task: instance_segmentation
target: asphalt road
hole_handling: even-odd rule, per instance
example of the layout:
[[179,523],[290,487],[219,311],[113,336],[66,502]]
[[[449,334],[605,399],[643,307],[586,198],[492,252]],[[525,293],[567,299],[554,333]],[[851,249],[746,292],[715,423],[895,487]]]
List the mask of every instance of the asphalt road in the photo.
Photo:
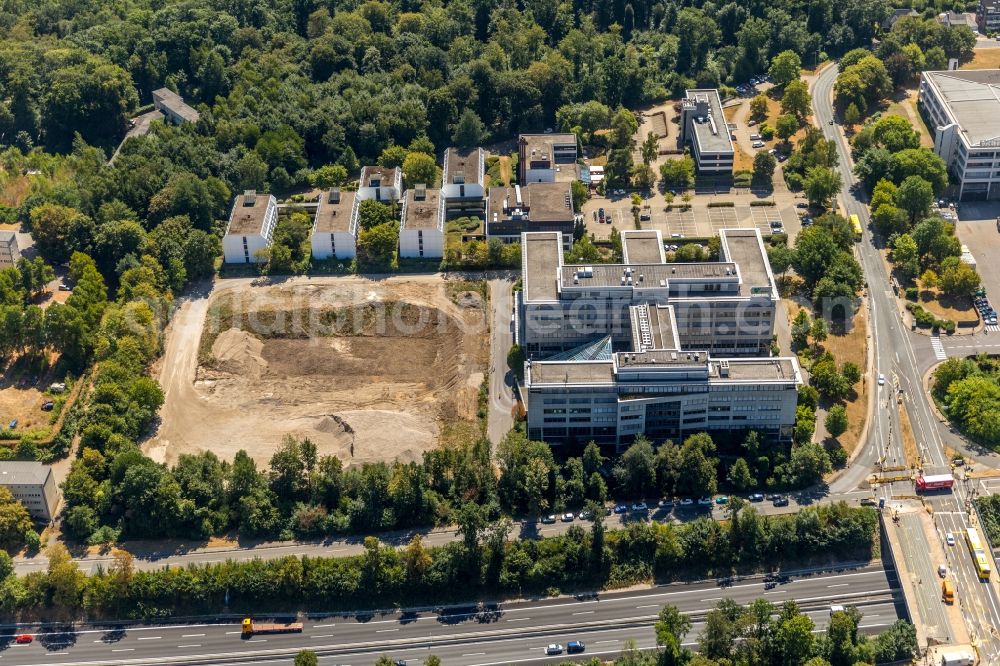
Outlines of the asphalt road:
[[[168,566],[178,567],[193,564],[213,564],[230,560],[275,559],[288,556],[339,557],[362,554],[364,534],[313,542],[274,542],[224,548],[170,548],[161,545],[158,550],[130,547],[137,570],[153,570]],[[604,519],[608,528],[621,528],[633,521],[646,520],[682,522],[709,515],[719,520],[727,518],[728,508],[721,505],[680,507],[657,509],[655,500],[650,500],[651,511],[644,513],[611,514]],[[816,492],[790,493],[788,507],[776,507],[769,501],[752,504],[763,515],[776,515],[792,513],[804,507],[843,501],[858,507],[862,499],[872,497],[871,491],[857,489],[832,495]],[[455,527],[430,530],[400,530],[377,535],[384,544],[403,547],[416,535],[421,535],[425,546],[439,546],[460,539]],[[577,520],[572,523],[558,521],[551,525],[532,519],[514,523],[511,538],[539,538],[556,536],[565,533],[574,524],[583,524],[589,528],[589,523]],[[14,561],[15,572],[20,575],[46,569],[48,562],[43,552],[33,557],[17,557]],[[74,558],[81,571],[92,573],[99,567],[108,568],[114,561],[110,554],[96,554]]]
[[[832,90],[838,69],[834,64],[817,77],[813,92],[813,103],[816,120],[828,139],[836,141],[843,184],[841,200],[846,214],[857,214],[864,225],[864,239],[858,246],[860,259],[867,282],[875,353],[875,371],[886,375],[886,385],[879,389],[878,403],[872,418],[869,440],[855,467],[871,468],[879,458],[889,463],[905,460],[894,398],[901,389],[903,403],[926,467],[946,468],[947,460],[944,449],[945,441],[954,448],[965,449],[934,415],[923,387],[922,374],[936,362],[928,337],[911,332],[903,323],[902,315],[896,304],[885,269],[871,233],[865,195],[854,177],[847,144],[839,126],[833,124]],[[1000,657],[1000,645],[995,628],[1000,626],[1000,603],[994,586],[981,584],[974,575],[969,551],[960,543],[949,551],[956,571],[956,589],[970,631],[981,641],[981,650],[992,664]],[[957,539],[968,522],[966,511],[966,490],[957,483],[954,492],[935,496],[929,500],[939,530],[954,531]],[[902,524],[898,532],[905,552],[927,554],[927,545],[923,531]],[[936,603],[936,586],[917,585],[915,589],[928,616],[925,620],[932,625],[942,621],[937,611],[940,603],[931,604],[928,598],[932,592]],[[908,481],[880,486],[877,494],[888,499],[894,495],[913,495],[913,486]],[[917,571],[911,572],[921,580],[928,574],[922,557],[914,561]]]
[[490,306],[492,311],[489,392],[489,410],[487,424],[487,433],[491,444],[496,445],[513,426],[513,409],[512,375],[507,366],[507,354],[513,342],[511,319],[513,303],[510,280],[501,278],[489,280]]
[[560,661],[543,654],[547,644],[579,640],[587,645],[585,656],[618,654],[630,639],[638,648],[651,649],[655,643],[653,624],[662,605],[672,604],[691,616],[696,626],[686,639],[693,645],[706,612],[726,597],[743,604],[762,597],[778,605],[793,598],[810,614],[820,632],[828,619],[830,603],[856,605],[863,612],[862,631],[876,634],[903,614],[895,574],[876,563],[842,570],[787,572],[788,580],[768,590],[761,577],[679,584],[602,595],[595,599],[560,598],[505,604],[500,606],[381,614],[309,616],[302,634],[259,635],[243,640],[238,622],[89,629],[61,631],[18,628],[36,634],[36,640],[27,646],[10,643],[13,632],[7,630],[0,652],[3,663],[56,666],[112,664],[198,664],[288,663],[297,650],[308,648],[343,665],[372,664],[382,653],[416,666],[432,653],[448,663],[460,666],[480,666],[516,662]]

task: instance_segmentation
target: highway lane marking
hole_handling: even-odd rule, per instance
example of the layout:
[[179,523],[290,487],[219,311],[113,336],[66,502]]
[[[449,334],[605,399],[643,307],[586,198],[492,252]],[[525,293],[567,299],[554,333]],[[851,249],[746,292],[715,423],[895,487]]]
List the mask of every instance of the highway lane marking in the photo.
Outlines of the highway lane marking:
[[249,643],[256,643],[267,642],[267,639],[251,639],[245,642]]
[[162,638],[161,636],[156,636],[154,637],[140,637],[136,639],[138,640],[158,640]]
[[242,631],[228,631],[227,630],[226,635],[231,635],[238,634],[242,633]]
[[324,635],[317,635],[311,637],[314,639],[329,638],[335,636],[332,634],[326,634]]
[[313,628],[326,628],[335,627],[336,625],[332,623],[330,624],[321,624],[313,625]]
[[835,584],[826,586],[829,588],[833,588],[840,587],[849,586],[849,583],[842,583],[838,584]]
[[195,637],[202,637],[206,635],[207,634],[201,633],[199,634],[188,634],[182,635],[182,638]]
[[461,655],[464,657],[477,656],[483,656],[487,654],[484,652],[478,652],[476,653],[469,653]]
[[117,649],[113,649],[110,651],[115,652],[120,652],[133,651],[136,649],[132,648],[121,648]]
[[508,622],[513,622],[526,621],[531,619],[526,617],[524,618],[513,618],[505,620]]
[[583,615],[592,614],[596,611],[590,610],[592,611],[587,611],[575,612],[571,615],[577,616],[578,615]]
[[605,640],[597,641],[594,643],[595,645],[600,644],[616,643],[620,641],[617,639],[608,639],[610,640]]
[[708,598],[702,599],[699,601],[704,602],[717,601],[722,600],[722,597],[714,597],[712,598]]
[[181,645],[177,646],[178,649],[191,648],[198,648],[202,646],[199,644],[190,644],[188,645]]
[[388,629],[376,630],[375,634],[376,633],[382,633],[399,631],[399,629],[397,628],[391,628],[393,629]]
[[657,604],[650,604],[652,605],[648,605],[636,606],[637,609],[652,608],[656,608],[660,606]]

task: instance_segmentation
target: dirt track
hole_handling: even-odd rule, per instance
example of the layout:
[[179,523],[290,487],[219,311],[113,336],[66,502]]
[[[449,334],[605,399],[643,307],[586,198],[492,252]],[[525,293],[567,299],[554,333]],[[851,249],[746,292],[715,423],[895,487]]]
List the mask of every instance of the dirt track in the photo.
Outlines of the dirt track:
[[415,460],[437,444],[441,422],[475,419],[477,391],[485,368],[489,339],[484,320],[486,308],[476,292],[468,292],[453,302],[440,276],[418,276],[375,281],[355,277],[295,279],[270,287],[252,287],[249,280],[233,280],[218,284],[210,296],[183,303],[170,325],[159,377],[166,394],[160,430],[143,448],[155,459],[172,463],[183,453],[211,450],[228,460],[242,447],[261,464],[265,464],[286,434],[312,439],[322,454],[336,454],[347,464],[384,460]]

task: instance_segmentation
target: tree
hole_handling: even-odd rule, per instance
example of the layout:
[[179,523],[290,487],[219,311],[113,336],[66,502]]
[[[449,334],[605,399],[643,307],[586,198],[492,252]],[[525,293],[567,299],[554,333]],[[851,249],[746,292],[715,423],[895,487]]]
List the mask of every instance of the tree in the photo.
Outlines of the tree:
[[362,230],[368,230],[380,225],[395,223],[392,208],[387,205],[373,199],[368,199],[360,202],[358,208],[358,221],[359,225]]
[[844,111],[843,116],[843,122],[849,129],[860,122],[861,115],[856,103],[851,102]]
[[657,645],[663,647],[662,660],[663,666],[678,666],[683,663],[685,651],[682,647],[682,641],[692,627],[692,623],[689,617],[681,613],[675,606],[667,605],[660,610],[655,627]]
[[996,418],[1000,410],[1000,387],[991,379],[979,375],[953,381],[948,385],[946,400],[949,415],[959,426],[962,432],[979,441],[994,445],[1000,442],[1000,419]]
[[471,107],[467,107],[460,116],[454,127],[452,135],[452,141],[455,146],[462,147],[475,147],[481,145],[486,138],[487,134],[486,128],[478,115]]
[[861,371],[858,365],[854,362],[846,361],[841,365],[841,373],[850,386],[852,387],[858,383],[861,379]]
[[92,227],[92,221],[75,209],[51,203],[44,203],[32,209],[30,214],[31,232],[39,251],[45,258],[54,263],[62,263],[68,260],[73,251],[79,248],[82,241],[92,234],[87,229]]
[[904,281],[908,282],[916,277],[920,270],[919,253],[918,247],[912,236],[908,234],[902,234],[896,238],[892,248],[892,261]]
[[668,159],[661,164],[659,168],[662,183],[664,187],[669,187],[688,188],[693,184],[694,180],[695,169],[694,160],[687,155],[676,159]]
[[980,277],[974,268],[957,257],[952,256],[946,258],[941,262],[940,277],[940,287],[944,293],[954,298],[970,295],[980,286]]
[[746,459],[740,457],[731,465],[727,473],[727,480],[739,493],[754,487],[755,482]]
[[753,97],[750,102],[750,107],[749,114],[751,119],[759,123],[767,119],[769,110],[768,100],[766,94],[760,93]]
[[638,437],[634,443],[623,453],[613,471],[614,478],[622,495],[631,498],[641,498],[651,494],[656,484],[656,478],[653,449],[649,441],[643,437]]
[[803,664],[813,653],[814,638],[812,633],[815,625],[809,616],[801,613],[796,613],[791,617],[782,620],[778,626],[775,641],[777,650],[783,657],[783,664],[792,665]]
[[84,575],[73,560],[65,546],[57,542],[46,547],[46,554],[48,558],[47,577],[47,582],[53,606],[66,615],[72,617],[81,602],[81,594],[84,582]]
[[807,171],[803,186],[810,203],[816,206],[826,207],[831,199],[839,193],[842,185],[840,174],[832,168],[821,166],[813,166]]
[[814,343],[820,343],[826,340],[828,336],[828,331],[826,321],[821,317],[816,317],[813,321],[810,330],[810,337],[813,339]]
[[795,115],[791,114],[784,114],[776,119],[775,129],[775,133],[778,138],[787,143],[790,138],[799,130],[799,122]]
[[796,239],[794,260],[793,265],[797,273],[806,281],[807,285],[813,285],[826,274],[828,268],[840,251],[831,235],[823,229],[813,226],[803,230]]
[[811,324],[808,312],[803,308],[798,311],[793,321],[791,329],[791,335],[792,345],[794,349],[802,349],[808,346],[808,336],[811,330]]
[[434,187],[438,179],[438,169],[433,156],[420,152],[410,152],[404,161],[403,166],[403,172],[406,187],[411,188],[418,184],[423,184],[429,187]]
[[24,504],[14,499],[13,495],[7,487],[0,486],[0,548],[11,550],[18,550],[26,544],[28,532],[34,534],[32,521]]
[[912,175],[906,177],[899,186],[896,192],[896,204],[903,210],[907,212],[911,223],[924,216],[929,212],[934,200],[934,192],[931,184],[919,176]]
[[388,270],[392,268],[395,263],[398,244],[398,225],[393,222],[386,222],[367,229],[363,229],[357,244],[357,258],[359,265],[369,269]]
[[296,655],[294,659],[294,666],[318,666],[318,658],[316,653],[311,650],[301,650]]
[[653,132],[649,132],[646,137],[642,142],[640,150],[643,163],[647,165],[654,161],[658,154],[659,144],[657,136]]
[[768,74],[774,84],[779,87],[786,86],[799,78],[801,71],[801,61],[799,55],[795,52],[791,50],[786,50],[779,53],[772,58],[768,72]]
[[781,109],[784,114],[791,114],[798,119],[806,118],[810,115],[811,103],[811,97],[809,93],[807,84],[801,80],[796,80],[789,83],[786,87],[781,100]]
[[831,407],[824,422],[825,427],[829,435],[836,439],[848,429],[848,419],[846,409],[843,405],[838,404]]
[[347,180],[348,176],[347,170],[341,165],[337,164],[328,164],[320,167],[313,172],[310,177],[310,181],[313,186],[324,189],[326,188],[342,186]]

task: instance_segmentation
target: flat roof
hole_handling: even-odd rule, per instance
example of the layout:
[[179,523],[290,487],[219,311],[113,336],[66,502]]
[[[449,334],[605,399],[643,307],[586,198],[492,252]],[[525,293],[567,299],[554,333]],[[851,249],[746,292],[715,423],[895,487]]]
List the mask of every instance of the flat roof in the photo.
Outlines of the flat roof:
[[[651,342],[654,349],[675,350],[681,348],[674,325],[674,315],[672,306],[659,304],[654,306],[644,306],[648,320],[648,328]],[[640,336],[642,331],[640,326]]]
[[[527,222],[561,222],[572,221],[574,216],[571,187],[569,183],[531,183],[520,187],[522,206],[526,211]],[[511,212],[517,209],[517,189],[513,187],[504,187],[491,187],[489,191],[489,209],[487,213],[490,221],[496,213],[498,223],[510,218]]]
[[484,151],[480,148],[452,148],[446,149],[444,157],[444,184],[482,184],[484,175]]
[[[712,359],[711,370],[711,376],[713,380],[722,381],[761,381],[796,380],[799,376],[797,362],[791,357],[755,358],[743,358]],[[729,370],[729,377],[723,377],[720,372],[720,362],[728,362]]]
[[557,269],[561,262],[562,248],[560,234],[556,232],[533,232],[522,235],[523,280],[525,296],[530,302],[545,301],[554,301],[558,299]]
[[696,118],[692,123],[700,152],[707,153],[719,153],[734,152],[733,146],[717,89],[690,89],[686,91],[686,98],[692,102],[705,101],[708,105],[709,114],[703,122],[698,122]]
[[0,465],[0,485],[43,485],[51,473],[51,467],[35,461],[2,461]]
[[395,184],[401,173],[398,167],[366,166],[362,169],[359,187],[370,187],[370,180],[374,177],[380,177],[382,187],[391,186]]
[[[705,262],[701,263],[606,264],[580,265],[576,264],[563,266],[560,277],[564,287],[589,288],[621,287],[655,289],[669,288],[671,280],[704,280],[737,282],[738,278],[737,266],[733,263],[717,262]],[[580,275],[583,268],[593,269]],[[719,295],[732,296],[734,292]]]
[[411,230],[430,229],[437,229],[441,227],[443,217],[440,204],[441,203],[440,190],[427,188],[423,189],[424,199],[420,200],[416,199],[418,188],[411,188],[406,190],[402,214],[402,228]]
[[16,241],[16,232],[8,230],[3,230],[5,231],[0,231],[0,243],[9,244]]
[[563,361],[553,362],[535,361],[530,364],[530,374],[531,384],[613,384],[615,380],[613,361]]
[[[329,190],[322,193],[317,208],[314,219],[313,233],[330,233],[349,232],[355,193],[351,191],[344,191],[334,192]],[[333,201],[337,197],[340,201]]]
[[934,87],[951,117],[960,125],[961,131],[971,146],[989,146],[993,142],[1000,146],[1000,81],[1000,69],[981,70],[929,71],[923,73],[925,80]]
[[664,263],[665,259],[662,236],[658,230],[626,230],[621,233],[623,257],[623,263],[638,263],[643,264]]
[[[226,235],[250,235],[259,234],[262,230],[271,195],[260,193],[253,194],[241,193],[236,197]],[[248,197],[252,197],[252,201],[248,202]]]
[[773,290],[775,289],[774,282],[762,237],[758,229],[722,229],[720,233],[721,246],[726,259],[739,266],[742,283],[741,293],[749,292],[751,288],[766,286]]
[[186,103],[180,95],[166,87],[152,91],[151,95],[154,99],[174,113],[188,121],[195,122],[199,119],[200,115],[198,111]]

